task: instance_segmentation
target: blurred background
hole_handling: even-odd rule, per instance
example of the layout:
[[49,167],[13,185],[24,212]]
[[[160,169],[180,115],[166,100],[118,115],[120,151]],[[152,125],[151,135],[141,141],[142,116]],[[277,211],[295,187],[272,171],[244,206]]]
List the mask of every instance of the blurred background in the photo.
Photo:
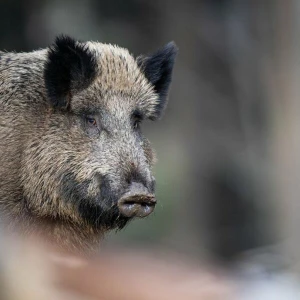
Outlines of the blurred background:
[[82,40],[92,40],[119,45],[128,49],[136,56],[142,53],[150,53],[173,39],[180,48],[169,99],[169,104],[163,119],[157,123],[148,122],[142,126],[157,152],[158,162],[155,171],[159,204],[155,212],[149,218],[133,222],[121,232],[109,234],[104,245],[133,245],[143,248],[161,248],[174,250],[200,259],[235,268],[246,262],[278,270],[286,269],[299,272],[300,250],[298,233],[300,226],[299,200],[300,166],[299,160],[300,146],[299,118],[300,114],[300,47],[299,28],[300,1],[294,0],[281,1],[195,0],[173,1],[169,0],[67,0],[0,0],[0,50],[29,51],[49,45],[57,34],[64,33]]

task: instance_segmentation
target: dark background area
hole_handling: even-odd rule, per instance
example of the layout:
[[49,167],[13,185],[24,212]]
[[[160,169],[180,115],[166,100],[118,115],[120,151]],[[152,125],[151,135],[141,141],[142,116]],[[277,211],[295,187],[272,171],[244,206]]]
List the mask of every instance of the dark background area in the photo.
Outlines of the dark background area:
[[0,49],[10,51],[28,51],[45,47],[51,43],[57,34],[64,33],[82,40],[93,40],[105,43],[117,44],[128,49],[135,55],[152,52],[173,39],[179,47],[179,54],[174,72],[174,78],[165,117],[157,123],[146,123],[144,128],[158,155],[158,162],[155,171],[158,186],[157,195],[159,203],[155,213],[145,220],[135,221],[116,235],[112,234],[105,242],[149,246],[157,245],[171,248],[201,257],[230,262],[236,260],[247,250],[258,249],[277,241],[276,218],[276,206],[272,197],[270,169],[273,140],[273,107],[270,103],[270,68],[277,56],[278,10],[274,1],[200,0],[173,1],[169,0],[106,0],[69,1],[49,0],[0,0]]

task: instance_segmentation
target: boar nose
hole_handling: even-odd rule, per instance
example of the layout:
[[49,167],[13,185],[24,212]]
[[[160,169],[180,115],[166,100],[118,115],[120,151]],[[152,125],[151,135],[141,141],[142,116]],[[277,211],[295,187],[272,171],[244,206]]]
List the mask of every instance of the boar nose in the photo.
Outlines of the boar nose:
[[130,217],[141,217],[139,218],[145,217],[152,213],[156,204],[156,200],[154,195],[148,192],[147,188],[141,183],[133,182],[130,186],[129,191],[124,194],[118,202],[118,207],[120,212],[123,216]]

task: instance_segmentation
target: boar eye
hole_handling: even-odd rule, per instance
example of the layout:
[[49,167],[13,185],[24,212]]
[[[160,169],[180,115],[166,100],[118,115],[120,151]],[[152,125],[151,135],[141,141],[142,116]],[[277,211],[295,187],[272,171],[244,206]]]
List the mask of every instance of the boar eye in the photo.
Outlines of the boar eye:
[[86,121],[88,125],[93,126],[97,127],[95,126],[97,126],[97,122],[95,118],[91,117],[86,117]]
[[92,137],[97,137],[100,133],[100,122],[97,121],[100,121],[96,118],[98,117],[90,116],[85,116],[85,129],[88,135]]

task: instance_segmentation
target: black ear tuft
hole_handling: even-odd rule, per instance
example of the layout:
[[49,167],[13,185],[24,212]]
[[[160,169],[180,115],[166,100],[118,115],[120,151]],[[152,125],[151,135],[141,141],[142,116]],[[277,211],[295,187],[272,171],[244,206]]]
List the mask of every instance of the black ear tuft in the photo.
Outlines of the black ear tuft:
[[148,57],[141,56],[137,58],[137,62],[139,66],[142,70],[149,82],[153,84],[155,89],[159,96],[159,102],[156,108],[155,116],[153,116],[153,119],[159,118],[161,115],[166,105],[169,87],[172,79],[172,73],[175,60],[178,50],[177,46],[174,42],[170,42],[165,46],[152,55]]
[[96,61],[94,56],[85,45],[76,41],[70,37],[62,35],[56,38],[55,43],[49,47],[47,63],[45,64],[44,75],[45,85],[49,99],[54,107],[68,108],[72,94],[88,87],[94,79],[96,75]]

